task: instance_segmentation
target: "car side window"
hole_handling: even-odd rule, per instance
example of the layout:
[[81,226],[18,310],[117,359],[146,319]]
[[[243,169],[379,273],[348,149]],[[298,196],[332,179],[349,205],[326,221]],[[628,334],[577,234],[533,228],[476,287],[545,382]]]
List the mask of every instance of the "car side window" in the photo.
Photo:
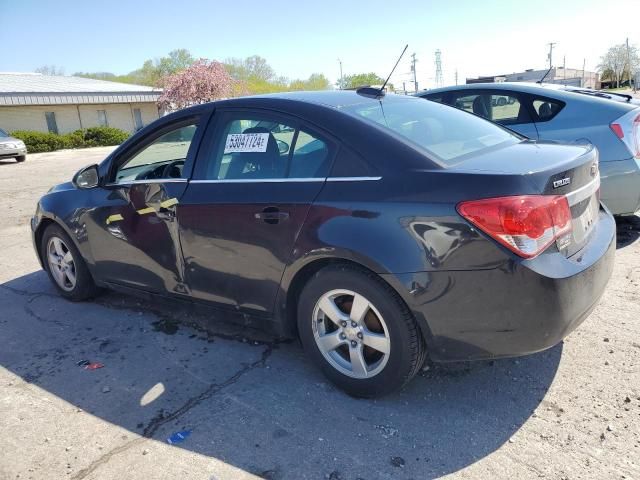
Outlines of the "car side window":
[[492,121],[506,125],[526,123],[530,121],[530,119],[525,107],[521,103],[519,99],[515,96],[506,94],[505,95],[497,94],[493,94],[490,101],[492,115],[491,113]]
[[486,115],[482,115],[482,113],[485,113],[484,110],[481,112],[475,112],[473,107],[475,99],[480,98],[479,94],[466,95],[462,94],[458,94],[453,96],[452,101],[452,105],[459,109],[478,114],[487,118],[488,114]]
[[141,150],[137,152],[116,168],[114,183],[125,183],[137,180],[178,179],[183,178],[183,169],[193,139],[197,129],[197,124],[187,124],[168,131],[162,134]]
[[427,95],[422,98],[424,98],[431,101],[439,103],[443,103],[444,101],[444,95],[442,94],[437,94],[433,95]]
[[275,120],[251,117],[231,118],[224,123],[212,158],[207,166],[206,179],[215,180],[246,180],[304,178],[322,178],[328,175],[330,157],[329,144],[324,140],[304,129]]
[[464,110],[500,124],[510,125],[526,123],[531,121],[526,109],[517,97],[509,94],[489,93],[480,92],[472,94],[459,94],[453,98],[453,106],[460,109]]
[[549,121],[557,115],[564,106],[563,102],[547,99],[538,98],[533,100],[533,107],[537,117],[536,122],[542,122]]

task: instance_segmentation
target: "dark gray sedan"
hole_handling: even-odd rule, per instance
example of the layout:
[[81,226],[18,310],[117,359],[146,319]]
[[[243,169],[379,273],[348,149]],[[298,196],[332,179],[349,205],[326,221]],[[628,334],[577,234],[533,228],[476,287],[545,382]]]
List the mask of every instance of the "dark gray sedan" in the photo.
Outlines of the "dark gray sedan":
[[82,169],[72,181],[56,186],[41,198],[31,224],[37,256],[61,295],[74,301],[88,299],[102,287],[143,295],[179,299],[191,305],[209,306],[240,322],[274,329],[283,336],[300,338],[309,355],[330,380],[355,396],[376,396],[401,387],[417,373],[427,357],[435,361],[467,360],[521,355],[542,350],[556,344],[587,317],[603,292],[614,265],[615,231],[614,220],[598,200],[599,179],[596,150],[591,146],[534,143],[480,118],[441,104],[364,89],[357,92],[314,92],[240,98],[196,106],[167,115],[135,134],[100,164]]
[[601,198],[614,215],[631,215],[640,209],[640,102],[629,96],[550,84],[512,83],[487,83],[446,87],[420,92],[418,96],[465,110],[505,126],[532,139],[549,140],[573,144],[592,144],[598,148],[602,183]]

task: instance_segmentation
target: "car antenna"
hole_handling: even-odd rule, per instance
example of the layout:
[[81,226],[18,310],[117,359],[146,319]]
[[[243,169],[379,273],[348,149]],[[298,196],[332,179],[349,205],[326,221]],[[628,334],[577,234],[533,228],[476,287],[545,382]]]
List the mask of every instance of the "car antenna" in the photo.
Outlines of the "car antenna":
[[360,95],[377,99],[385,96],[385,92],[384,89],[387,84],[408,47],[407,43],[393,68],[391,72],[383,84],[380,89],[368,86],[359,88],[355,91]]
[[544,80],[550,72],[551,71],[553,67],[551,65],[550,67],[541,79],[535,83],[542,84]]

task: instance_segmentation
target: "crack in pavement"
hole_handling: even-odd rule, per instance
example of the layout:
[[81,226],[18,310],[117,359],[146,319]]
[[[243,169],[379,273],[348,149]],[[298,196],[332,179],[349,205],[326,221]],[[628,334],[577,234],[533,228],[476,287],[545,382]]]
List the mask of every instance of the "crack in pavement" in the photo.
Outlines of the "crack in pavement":
[[100,466],[107,463],[113,457],[128,450],[130,448],[137,444],[141,444],[148,439],[140,437],[114,448],[97,459],[91,462],[89,466],[79,471],[70,479],[75,480],[82,480],[88,475],[94,472]]
[[273,344],[269,344],[262,353],[260,359],[246,365],[222,383],[216,383],[212,384],[200,394],[191,398],[179,408],[173,412],[167,415],[161,414],[153,418],[143,432],[143,437],[151,438],[161,426],[180,417],[199,404],[203,401],[211,397],[223,389],[236,383],[243,375],[256,368],[263,367],[273,351]]
[[279,342],[274,342],[267,345],[260,358],[250,364],[246,364],[224,382],[211,384],[202,392],[198,395],[190,398],[180,407],[171,413],[167,415],[162,414],[153,418],[143,432],[142,436],[110,450],[92,462],[86,467],[73,476],[71,480],[82,480],[102,465],[106,464],[110,459],[119,454],[126,451],[133,446],[144,442],[153,437],[160,427],[169,422],[178,419],[205,400],[210,398],[224,389],[234,384],[243,376],[247,373],[257,368],[265,366],[266,362],[273,352],[275,345]]

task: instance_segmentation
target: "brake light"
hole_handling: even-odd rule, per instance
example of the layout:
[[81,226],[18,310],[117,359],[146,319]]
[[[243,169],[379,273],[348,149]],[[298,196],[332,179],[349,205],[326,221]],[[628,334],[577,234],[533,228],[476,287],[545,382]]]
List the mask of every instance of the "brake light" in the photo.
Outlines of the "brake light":
[[633,156],[640,159],[640,114],[638,109],[635,109],[616,120],[616,122],[610,124],[610,128],[615,134],[628,148]]
[[612,123],[610,126],[611,129],[616,135],[620,140],[624,139],[624,133],[620,124],[616,123]]
[[521,257],[528,258],[534,257],[543,251],[558,238],[572,231],[571,214],[566,197],[562,196],[536,195],[522,195],[469,201],[458,204],[457,209],[460,214],[478,228]]

